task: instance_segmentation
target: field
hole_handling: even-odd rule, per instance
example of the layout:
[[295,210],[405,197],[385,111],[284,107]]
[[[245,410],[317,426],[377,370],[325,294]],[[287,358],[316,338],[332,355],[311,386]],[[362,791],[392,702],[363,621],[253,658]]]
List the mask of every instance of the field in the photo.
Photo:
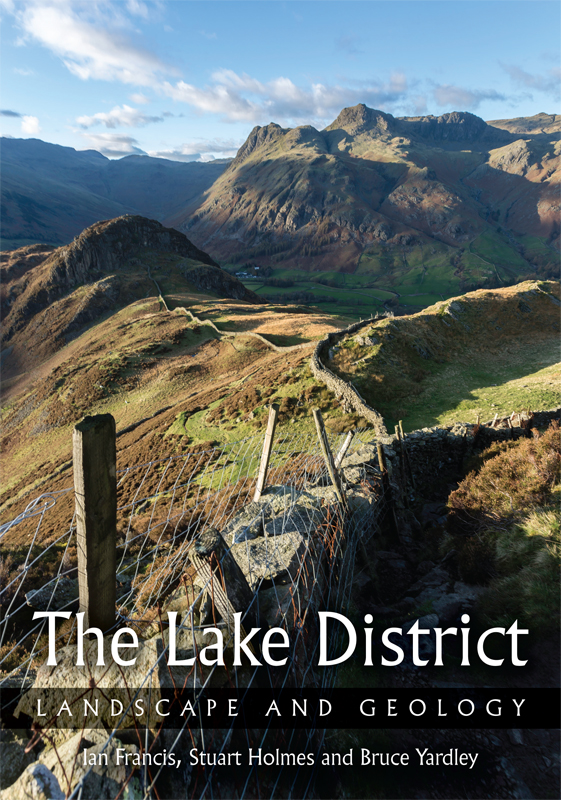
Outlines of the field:
[[[414,313],[433,304],[466,291],[481,287],[493,288],[511,284],[522,276],[532,274],[534,270],[533,263],[544,265],[553,263],[555,253],[544,240],[537,237],[522,237],[519,243],[521,251],[531,259],[531,264],[504,235],[492,230],[458,247],[452,247],[438,241],[420,237],[420,241],[409,247],[388,246],[380,243],[370,245],[363,251],[354,272],[321,271],[313,272],[302,269],[285,269],[280,262],[265,279],[258,278],[258,273],[248,278],[241,278],[245,285],[260,295],[269,297],[274,302],[282,302],[283,295],[307,292],[314,298],[302,300],[307,305],[320,305],[328,313],[336,308],[338,312],[354,319],[365,318],[381,310],[390,309],[400,314]],[[233,274],[245,271],[241,265],[226,265],[226,269]],[[269,285],[280,280],[288,285],[284,286]]]

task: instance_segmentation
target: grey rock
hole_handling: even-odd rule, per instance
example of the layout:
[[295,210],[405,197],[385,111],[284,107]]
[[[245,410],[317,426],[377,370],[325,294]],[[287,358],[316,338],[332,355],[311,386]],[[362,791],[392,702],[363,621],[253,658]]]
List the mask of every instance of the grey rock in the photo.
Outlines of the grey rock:
[[236,515],[221,532],[224,538],[228,544],[254,539],[263,535],[263,525],[264,509],[263,505],[255,502],[251,502],[245,507],[243,511]]
[[[93,704],[98,697],[102,711],[95,722],[113,727],[117,718],[111,717],[110,710],[103,698],[105,689],[136,689],[144,686],[148,690],[150,683],[154,697],[160,687],[171,688],[175,685],[200,686],[199,681],[189,666],[169,666],[164,651],[168,641],[160,635],[144,641],[139,641],[139,645],[135,650],[135,663],[122,668],[113,661],[111,654],[112,636],[105,636],[103,642],[103,664],[98,665],[98,638],[85,642],[84,651],[84,666],[77,666],[77,646],[69,645],[56,650],[57,666],[49,666],[45,663],[39,668],[33,687],[33,698],[28,692],[22,696],[14,712],[16,717],[23,712],[35,720],[37,711],[37,699],[41,699],[41,706],[48,719],[56,718],[56,727],[65,728],[67,715],[56,716],[63,702],[76,702],[81,709],[84,696]],[[135,724],[135,719],[130,712],[119,724],[123,727]],[[187,650],[181,640],[178,634],[178,649]],[[95,681],[95,688],[85,692],[91,685],[91,680]]]
[[523,732],[519,729],[509,729],[508,732],[508,737],[512,744],[520,745],[524,744]]
[[293,531],[234,544],[230,550],[243,572],[252,590],[256,589],[262,580],[276,580],[282,578],[290,580],[295,578],[300,568],[306,552],[306,545],[304,537],[297,531]]
[[477,602],[478,598],[485,590],[483,586],[468,585],[460,581],[455,581],[453,589],[455,594],[460,598],[461,606],[463,610],[468,610]]
[[74,602],[78,600],[78,579],[72,580],[63,576],[57,583],[52,583],[37,590],[31,590],[25,595],[27,604],[34,609],[42,611],[47,610],[54,610],[67,609]]
[[275,536],[286,533],[297,533],[305,537],[309,535],[311,531],[315,529],[321,520],[322,516],[318,509],[299,504],[292,507],[287,514],[283,514],[275,517],[264,525],[264,532],[265,536]]
[[0,792],[0,800],[65,800],[65,796],[56,777],[44,764],[36,762],[27,767],[15,783]]
[[411,593],[418,593],[427,588],[438,586],[450,580],[450,575],[446,570],[439,566],[437,566],[422,578],[410,587]]
[[28,739],[19,738],[16,733],[6,729],[0,730],[0,789],[4,789],[13,784],[27,767],[36,759],[36,755],[32,752],[26,754],[25,750]]
[[[131,776],[132,767],[117,763],[117,748],[122,748],[128,753],[133,754],[138,752],[136,745],[125,745],[115,737],[107,744],[108,736],[106,731],[95,729],[87,729],[76,733],[66,742],[44,751],[39,758],[40,762],[54,775],[60,785],[71,791],[82,781],[81,796],[85,800],[108,800],[117,796],[127,780],[129,797],[141,796],[139,780],[136,776]],[[83,764],[82,752],[86,749],[86,753],[99,755],[104,748],[109,757],[107,766],[98,765],[91,767]]]
[[459,613],[462,601],[460,595],[452,594],[447,594],[434,601],[433,606],[434,611],[442,622],[451,622]]
[[416,605],[420,606],[430,602],[434,603],[447,595],[447,584],[436,587],[430,587],[422,591],[416,598]]
[[344,458],[341,464],[342,468],[354,467],[369,464],[377,464],[377,450],[374,445],[366,444],[360,447],[354,452]]

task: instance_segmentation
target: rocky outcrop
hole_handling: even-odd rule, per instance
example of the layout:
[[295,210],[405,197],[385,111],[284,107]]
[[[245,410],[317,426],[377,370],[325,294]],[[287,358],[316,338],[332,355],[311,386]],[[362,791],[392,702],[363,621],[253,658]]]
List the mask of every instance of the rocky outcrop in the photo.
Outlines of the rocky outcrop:
[[262,127],[258,126],[253,128],[245,142],[238,151],[236,156],[227,170],[232,170],[241,164],[257,149],[265,145],[276,141],[289,131],[284,129],[274,122]]
[[399,125],[398,121],[390,114],[370,108],[361,103],[356,106],[343,109],[334,122],[327,126],[325,131],[344,131],[353,136],[356,136],[366,132],[370,133],[374,132],[381,134],[394,133]]

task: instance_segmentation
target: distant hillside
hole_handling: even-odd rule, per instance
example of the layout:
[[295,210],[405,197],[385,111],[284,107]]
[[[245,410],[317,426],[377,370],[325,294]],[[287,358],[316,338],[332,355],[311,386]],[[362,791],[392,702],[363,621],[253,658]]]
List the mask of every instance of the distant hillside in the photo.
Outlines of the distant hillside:
[[51,251],[37,247],[2,254],[2,308],[4,317],[2,338],[3,354],[2,366],[5,378],[23,372],[38,364],[80,334],[86,327],[138,299],[172,293],[199,292],[211,297],[231,298],[254,304],[263,302],[234,277],[223,271],[210,256],[194,246],[185,235],[151,220],[137,216],[126,216],[95,224],[85,230],[69,245]]
[[287,130],[273,123],[253,130],[233,161],[208,192],[196,212],[193,206],[167,220],[186,232],[202,247],[211,246],[224,263],[258,260],[266,264],[314,271],[371,272],[387,281],[405,260],[422,275],[442,253],[450,275],[464,276],[464,288],[484,283],[481,266],[505,267],[497,285],[540,268],[554,268],[559,244],[559,118],[549,118],[547,133],[520,134],[487,124],[474,114],[454,112],[437,117],[399,118],[361,105],[343,110],[334,122],[320,132],[309,125]]
[[56,245],[67,243],[86,227],[102,219],[112,218],[128,213],[139,214],[161,221],[202,195],[225,169],[227,163],[177,162],[144,156],[130,156],[112,161],[95,150],[79,151],[33,139],[18,139],[2,138],[2,187],[2,237],[10,247],[17,247],[19,242],[41,241]]
[[521,117],[512,119],[494,120],[487,123],[494,127],[503,129],[511,133],[520,134],[559,134],[561,127],[561,115],[540,113],[530,117]]

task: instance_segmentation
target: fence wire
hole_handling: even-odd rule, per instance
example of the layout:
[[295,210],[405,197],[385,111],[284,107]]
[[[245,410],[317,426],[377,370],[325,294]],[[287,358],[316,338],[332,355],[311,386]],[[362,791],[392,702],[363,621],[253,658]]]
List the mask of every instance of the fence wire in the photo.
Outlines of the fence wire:
[[[244,691],[263,685],[279,692],[292,687],[313,687],[328,690],[335,680],[335,669],[317,670],[319,640],[316,615],[319,608],[337,611],[348,607],[357,551],[373,534],[386,503],[382,483],[373,468],[350,487],[350,511],[344,516],[329,481],[316,436],[286,433],[274,441],[265,491],[257,503],[252,500],[263,442],[262,435],[201,451],[191,447],[182,454],[118,469],[117,564],[117,627],[127,627],[139,636],[140,648],[134,673],[106,659],[106,665],[96,666],[97,639],[86,645],[85,668],[76,668],[76,617],[57,625],[56,647],[63,660],[55,670],[45,668],[48,650],[47,619],[31,620],[33,611],[78,611],[77,547],[72,488],[35,498],[20,515],[0,527],[1,567],[0,688],[17,688],[20,711],[30,713],[25,694],[31,686],[45,689],[46,719],[26,748],[35,747],[68,798],[91,797],[92,781],[101,780],[93,767],[79,762],[85,740],[107,754],[122,740],[144,759],[163,743],[169,752],[181,745],[227,754],[233,747],[318,749],[324,739],[320,723],[307,729],[207,729],[194,717],[186,717],[179,728],[160,729],[150,716],[142,726],[132,712],[138,698],[156,696],[163,687],[194,690],[196,715],[202,711],[197,702],[207,687],[224,686]],[[215,766],[180,771],[169,795],[170,768],[145,763],[140,769],[124,769],[118,784],[108,780],[96,789],[98,797],[182,798],[307,797],[312,789],[313,771],[288,766],[269,770],[256,766],[218,784]],[[286,666],[235,667],[231,662],[232,627],[215,601],[221,589],[220,575],[232,555],[244,574],[251,591],[251,602],[242,610],[242,623],[283,628],[291,644]],[[75,693],[66,696],[71,708],[117,687],[127,692],[118,723],[103,718],[95,730],[61,731],[64,722],[54,711],[55,690],[71,677]],[[209,528],[218,530],[226,544],[225,556],[204,581],[193,565],[193,548]],[[228,659],[225,666],[207,665],[200,656],[208,626],[221,630]],[[193,667],[169,667],[170,632],[164,619],[169,611],[178,614],[177,647],[194,655]],[[372,439],[372,431],[356,430],[347,458]],[[345,437],[330,435],[331,452],[338,453]],[[329,644],[334,653],[340,642],[333,636]]]

